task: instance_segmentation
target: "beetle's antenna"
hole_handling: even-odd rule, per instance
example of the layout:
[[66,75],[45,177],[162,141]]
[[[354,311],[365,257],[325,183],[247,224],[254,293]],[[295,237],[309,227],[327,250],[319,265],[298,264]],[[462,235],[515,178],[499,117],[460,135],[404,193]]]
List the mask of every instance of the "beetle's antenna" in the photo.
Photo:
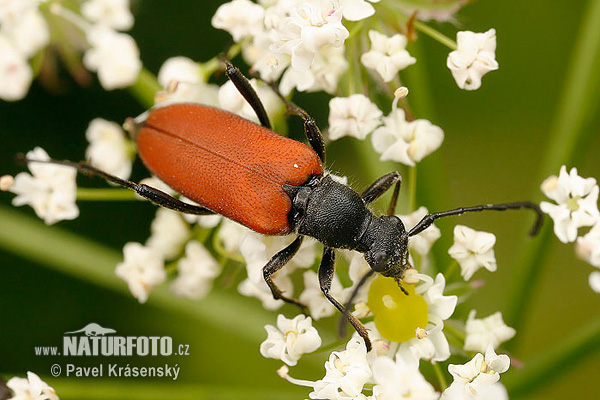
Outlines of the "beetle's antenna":
[[408,232],[408,236],[414,236],[426,229],[437,219],[449,216],[460,215],[469,212],[476,212],[490,210],[499,211],[503,211],[511,209],[530,209],[536,212],[537,217],[534,225],[529,233],[530,236],[537,234],[541,227],[543,222],[543,213],[537,204],[526,201],[524,202],[518,202],[498,204],[491,204],[468,207],[463,207],[446,211],[429,214],[422,218],[423,219]]
[[371,276],[375,274],[375,270],[369,270],[360,280],[358,284],[356,285],[344,307],[344,309],[339,325],[338,333],[340,337],[344,337],[346,333],[345,326],[346,328],[347,315],[351,312],[349,311],[353,303],[354,300],[358,294],[359,291],[366,282]]

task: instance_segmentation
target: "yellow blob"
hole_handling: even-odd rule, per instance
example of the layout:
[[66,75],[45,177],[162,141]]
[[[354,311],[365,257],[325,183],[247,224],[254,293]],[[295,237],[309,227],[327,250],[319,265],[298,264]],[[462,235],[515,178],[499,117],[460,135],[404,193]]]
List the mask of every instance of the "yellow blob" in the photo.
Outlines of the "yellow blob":
[[415,294],[415,286],[408,284],[403,285],[409,294],[408,296],[403,293],[393,278],[379,276],[372,284],[369,290],[368,299],[368,306],[375,316],[374,321],[377,328],[381,335],[386,339],[396,342],[402,342],[407,341],[415,337],[415,332],[417,328],[426,328],[428,321],[428,305],[422,296]]

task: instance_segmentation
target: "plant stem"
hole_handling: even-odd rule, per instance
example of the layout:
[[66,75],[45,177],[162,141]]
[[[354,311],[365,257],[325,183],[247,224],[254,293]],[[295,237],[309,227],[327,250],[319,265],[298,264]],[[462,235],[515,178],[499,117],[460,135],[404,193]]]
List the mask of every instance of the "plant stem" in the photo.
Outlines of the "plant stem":
[[458,266],[458,262],[456,260],[452,260],[454,261],[448,266],[444,272],[445,278],[447,282],[450,282],[451,279],[450,279],[456,270]]
[[415,28],[430,37],[453,50],[457,50],[457,43],[453,40],[449,38],[445,35],[433,28],[418,20],[414,20],[413,24]]
[[443,392],[448,386],[445,374],[444,373],[440,366],[440,363],[436,362],[432,363],[434,371],[440,385],[440,391]]
[[[201,74],[204,81],[207,82],[214,73],[220,68],[224,66],[221,60],[222,55],[218,55],[203,63],[199,63]],[[241,51],[242,47],[242,43],[235,43],[230,46],[225,55],[224,55],[226,59],[230,60],[236,57]]]
[[[559,97],[559,105],[550,135],[538,181],[542,182],[548,175],[557,173],[560,166],[573,163],[586,149],[585,144],[593,131],[584,129],[595,115],[600,98],[600,76],[597,72],[600,68],[600,26],[597,22],[600,18],[600,0],[590,0],[586,9],[583,13],[583,20],[576,40],[574,53],[572,57],[562,93]],[[530,300],[539,270],[548,254],[547,248],[552,237],[551,225],[547,222],[536,239],[527,243],[526,251],[522,252],[520,261],[514,271],[513,286],[508,292],[513,294],[509,299],[509,305],[505,316],[510,325],[519,331],[530,304]],[[509,344],[514,348],[518,341],[518,337]],[[541,198],[537,189],[532,198]]]
[[600,349],[600,316],[585,326],[576,330],[572,336],[566,339],[562,339],[554,346],[547,347],[546,352],[541,353],[538,357],[526,364],[525,368],[514,374],[507,375],[502,381],[512,396],[522,396],[529,393],[537,388],[541,388],[544,384],[559,375],[572,370],[575,365],[579,364],[592,355]]
[[411,213],[416,209],[417,199],[417,167],[413,166],[409,168],[409,209],[409,213]]
[[140,200],[135,194],[132,190],[127,189],[115,188],[83,188],[77,187],[77,200],[84,201],[123,201]]
[[143,67],[138,77],[138,79],[133,85],[128,88],[133,97],[145,108],[149,108],[154,105],[154,97],[156,93],[162,89],[162,88],[158,82],[156,76]]

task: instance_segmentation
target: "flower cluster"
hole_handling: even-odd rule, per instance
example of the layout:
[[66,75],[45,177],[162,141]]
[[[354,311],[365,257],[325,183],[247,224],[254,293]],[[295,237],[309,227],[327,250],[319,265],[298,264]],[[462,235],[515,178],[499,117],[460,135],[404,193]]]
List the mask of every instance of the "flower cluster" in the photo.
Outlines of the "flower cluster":
[[53,388],[49,386],[46,382],[42,381],[38,375],[32,372],[27,372],[27,378],[14,377],[7,381],[5,386],[13,392],[13,397],[10,397],[9,400],[27,400],[31,399],[40,400],[60,400]]
[[34,0],[15,0],[2,2],[0,9],[0,77],[0,99],[11,101],[22,99],[26,94],[33,78],[33,71],[27,60],[32,57],[42,48],[48,44],[50,37],[48,26],[42,14],[38,8],[38,2]]
[[82,63],[91,71],[97,72],[101,85],[108,90],[130,86],[136,81],[141,67],[137,45],[130,36],[119,31],[129,30],[133,25],[134,20],[129,8],[129,0],[84,0],[78,10],[67,9],[57,2],[46,0],[4,0],[0,7],[0,70],[2,77],[0,81],[0,99],[13,101],[22,99],[27,93],[35,74],[30,60],[39,55],[42,59],[35,62],[43,64],[45,56],[42,51],[54,40],[50,32],[65,28],[57,24],[71,25],[80,31],[84,40],[74,39],[69,43],[60,43],[60,45],[73,46],[75,51],[83,53]]
[[[300,315],[290,320],[280,313],[275,325],[266,325],[267,338],[260,346],[260,354],[286,363],[278,373],[292,383],[311,387],[311,399],[507,399],[506,390],[497,380],[510,367],[509,357],[495,352],[517,332],[505,324],[500,311],[479,319],[476,310],[457,316],[454,312],[464,293],[472,294],[476,286],[468,282],[481,267],[493,272],[498,268],[494,252],[495,235],[456,225],[449,266],[436,265],[430,251],[442,232],[433,225],[410,239],[408,266],[402,281],[381,277],[367,279],[354,298],[352,315],[366,324],[373,347],[368,353],[363,339],[356,335],[329,355],[323,378],[312,382],[289,377],[289,367],[297,365],[304,354],[317,351],[323,342],[313,322],[336,315],[336,307],[323,295],[316,269],[319,263],[317,242],[306,238],[292,260],[271,278],[284,294],[306,305],[312,317]],[[282,94],[291,98],[294,91],[330,93],[327,135],[330,142],[348,136],[361,140],[368,138],[382,161],[393,161],[413,169],[444,143],[444,130],[429,121],[412,115],[402,83],[402,71],[417,62],[409,47],[424,19],[437,15],[382,0],[231,0],[218,8],[211,25],[227,31],[236,43],[229,56],[242,55],[255,77],[250,81],[271,119],[281,124],[285,106],[267,82],[277,84]],[[292,237],[267,237],[219,216],[191,216],[159,208],[144,243],[126,243],[123,248],[123,261],[116,266],[116,274],[140,303],[148,301],[154,288],[167,283],[173,295],[199,300],[208,294],[223,270],[237,268],[244,272],[236,283],[239,294],[255,298],[267,310],[279,310],[285,302],[275,299],[264,279],[262,269],[273,256],[291,243]],[[132,28],[133,20],[127,0],[86,0],[75,11],[55,2],[24,0],[0,11],[0,67],[9,70],[14,79],[0,84],[0,97],[13,101],[24,96],[33,77],[27,60],[48,44],[48,23],[42,12],[52,13],[56,21],[72,24],[85,39],[82,64],[96,73],[102,86],[108,90],[134,84],[142,68],[135,40],[120,31]],[[600,268],[600,231],[597,181],[579,177],[575,168],[568,175],[564,166],[559,176],[546,179],[541,190],[557,204],[543,202],[541,208],[555,220],[555,233],[562,242],[576,242],[577,255]],[[193,102],[218,107],[258,123],[257,115],[231,82],[217,85],[218,58],[202,63],[180,56],[165,60],[156,79],[163,89],[154,96],[156,107],[178,102]],[[47,224],[77,217],[75,170],[66,166],[42,163],[50,157],[38,147],[26,156],[42,162],[30,163],[30,172],[0,179],[0,189],[15,192],[14,205],[29,204]],[[482,75],[499,68],[495,58],[496,37],[494,28],[484,33],[459,32],[455,46],[449,38],[442,41],[453,49],[446,62],[459,88],[473,91],[481,86]],[[99,118],[92,120],[85,135],[90,143],[85,155],[89,164],[126,180],[131,175],[134,146],[117,124]],[[345,305],[370,267],[359,253],[340,249],[337,263],[350,279],[333,274],[329,294]],[[419,370],[420,363],[431,363],[443,376],[445,365],[453,381],[450,385],[430,383]],[[52,391],[33,374],[29,378],[30,394],[54,399]],[[399,217],[409,231],[429,212],[424,206]],[[391,109],[371,98],[365,80],[382,93],[394,94]],[[154,176],[141,182],[192,204]],[[456,358],[478,352],[464,365],[447,365],[453,351]],[[401,22],[388,25],[374,15],[380,9]],[[590,286],[600,292],[600,271],[590,274]],[[27,22],[35,35],[23,39],[20,24]],[[9,386],[18,395],[20,381],[10,381]],[[592,227],[586,234],[578,236],[581,227]],[[462,278],[452,276],[459,266]],[[448,19],[451,15],[438,15],[438,19]]]
[[[568,173],[566,166],[562,166],[558,176],[550,176],[541,185],[542,192],[557,204],[544,201],[540,205],[543,212],[547,213],[554,220],[554,232],[559,240],[564,243],[576,242],[576,255],[596,268],[600,268],[600,214],[598,206],[599,187],[595,178],[583,178],[578,175],[577,168],[572,168]],[[589,277],[589,284],[594,291],[600,293],[600,271],[593,271]],[[585,227],[592,227],[585,235],[579,236],[579,229]]]
[[[427,400],[473,399],[500,400],[508,399],[505,388],[499,383],[500,374],[506,372],[511,364],[507,355],[497,355],[491,345],[486,349],[485,354],[477,353],[470,361],[463,365],[449,365],[448,370],[454,379],[450,386],[440,393],[425,379],[419,369],[419,360],[412,358],[406,358],[400,353],[379,354],[374,351],[367,353],[362,339],[353,338],[349,341],[343,351],[333,351],[325,364],[326,376],[316,381],[301,380],[291,377],[287,366],[282,367],[277,371],[281,377],[294,384],[313,388],[309,395],[311,399],[347,400],[354,399],[371,400],[400,398],[404,399]],[[373,394],[365,394],[364,391],[368,391]]]

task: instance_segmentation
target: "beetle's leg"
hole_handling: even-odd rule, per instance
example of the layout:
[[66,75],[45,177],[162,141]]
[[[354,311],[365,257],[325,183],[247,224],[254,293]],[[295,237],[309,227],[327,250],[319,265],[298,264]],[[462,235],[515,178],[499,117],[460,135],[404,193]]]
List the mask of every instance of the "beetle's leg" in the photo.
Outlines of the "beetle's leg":
[[325,146],[321,132],[314,119],[306,111],[289,100],[285,96],[281,94],[277,85],[275,82],[267,82],[282,101],[285,104],[287,113],[290,114],[296,115],[302,118],[304,123],[304,130],[310,145],[317,154],[323,164],[325,161]]
[[255,112],[262,126],[269,129],[272,128],[264,106],[261,101],[256,92],[246,77],[242,74],[240,70],[228,61],[224,60],[226,67],[225,73],[241,94],[251,106]]
[[89,176],[98,176],[108,181],[118,185],[132,190],[142,197],[147,199],[153,203],[162,207],[183,213],[197,215],[209,215],[215,213],[207,208],[186,203],[162,191],[145,184],[141,184],[120,178],[103,171],[84,162],[75,162],[64,160],[36,160],[26,158],[23,154],[19,154],[16,159],[22,163],[42,163],[69,166],[78,170],[79,172]]
[[265,266],[263,269],[263,276],[275,299],[280,299],[288,303],[298,305],[306,315],[308,313],[305,305],[294,299],[284,296],[280,289],[275,284],[272,279],[272,275],[279,271],[283,266],[289,262],[299,249],[303,239],[303,236],[298,236],[292,243],[282,250],[275,254]]
[[371,351],[371,344],[367,330],[363,324],[330,294],[330,290],[334,273],[335,253],[333,248],[327,247],[324,250],[318,274],[320,287],[325,296],[343,315],[354,328],[360,336],[364,339],[367,351]]
[[392,215],[395,213],[395,209],[397,202],[402,179],[400,173],[396,171],[393,171],[379,178],[366,189],[361,195],[362,199],[368,204],[374,201],[386,192],[391,186],[395,184],[394,191],[387,211],[387,215]]
[[413,236],[418,234],[427,228],[437,219],[444,217],[458,215],[468,212],[476,212],[489,210],[502,211],[513,209],[531,209],[536,212],[537,216],[535,224],[529,234],[531,236],[535,235],[539,230],[543,221],[543,214],[537,204],[526,201],[524,202],[518,202],[498,204],[491,204],[468,207],[463,207],[451,210],[429,214],[423,217],[421,221],[414,226],[408,233],[408,236]]

